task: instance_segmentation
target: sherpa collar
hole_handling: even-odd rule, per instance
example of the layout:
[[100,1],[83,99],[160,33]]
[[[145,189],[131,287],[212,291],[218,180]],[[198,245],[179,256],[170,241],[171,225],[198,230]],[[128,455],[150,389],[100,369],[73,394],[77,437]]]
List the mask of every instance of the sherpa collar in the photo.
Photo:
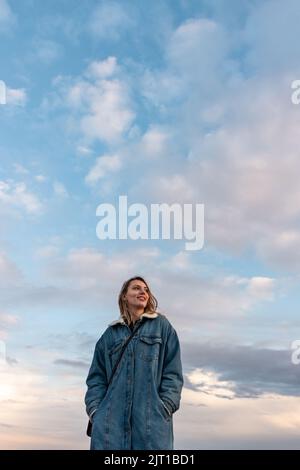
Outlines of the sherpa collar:
[[[149,314],[151,313],[144,313],[139,317],[141,318],[145,317],[148,318],[153,319],[159,316],[158,315],[157,313]],[[125,322],[121,315],[118,319],[110,323],[109,326],[113,326],[117,324],[125,324]]]

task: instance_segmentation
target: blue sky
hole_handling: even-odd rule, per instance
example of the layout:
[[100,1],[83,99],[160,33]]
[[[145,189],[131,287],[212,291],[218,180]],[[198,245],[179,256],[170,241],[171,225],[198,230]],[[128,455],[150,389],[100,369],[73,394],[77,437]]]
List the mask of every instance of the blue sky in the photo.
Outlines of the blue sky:
[[[185,382],[181,408],[175,416],[175,448],[299,448],[300,410],[298,400],[299,367],[291,363],[291,342],[300,338],[298,285],[300,260],[298,139],[300,124],[300,107],[291,103],[291,82],[300,78],[298,36],[300,9],[297,0],[280,0],[126,1],[0,0],[0,78],[6,85],[6,105],[0,105],[0,341],[8,359],[1,364],[0,448],[88,449],[89,441],[84,435],[86,419],[83,403],[86,377],[95,342],[112,320],[118,317],[117,296],[122,282],[136,273],[145,276],[159,301],[159,308],[173,323],[181,340]],[[200,251],[185,251],[185,240],[99,240],[96,235],[96,207],[103,202],[117,205],[119,194],[128,196],[128,203],[205,204],[205,243]]]

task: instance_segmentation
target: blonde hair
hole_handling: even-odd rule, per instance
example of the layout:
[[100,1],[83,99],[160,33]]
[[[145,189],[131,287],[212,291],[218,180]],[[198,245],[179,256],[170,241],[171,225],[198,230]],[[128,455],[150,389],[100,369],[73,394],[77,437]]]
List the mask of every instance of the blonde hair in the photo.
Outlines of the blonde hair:
[[130,311],[129,312],[127,301],[123,297],[127,292],[129,286],[132,281],[137,280],[144,282],[148,289],[149,298],[143,313],[148,313],[152,314],[157,312],[156,311],[158,304],[157,300],[150,290],[149,286],[143,278],[139,276],[136,276],[131,278],[124,282],[118,297],[118,302],[121,315],[124,321],[128,324],[132,322]]

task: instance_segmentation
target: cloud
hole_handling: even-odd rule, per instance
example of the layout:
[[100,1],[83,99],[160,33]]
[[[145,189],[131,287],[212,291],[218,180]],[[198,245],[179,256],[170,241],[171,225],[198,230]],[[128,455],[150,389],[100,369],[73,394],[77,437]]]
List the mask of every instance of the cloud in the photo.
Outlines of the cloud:
[[117,80],[103,80],[96,86],[89,87],[88,98],[89,113],[81,119],[81,129],[84,135],[92,139],[98,139],[109,143],[119,139],[129,128],[135,116],[130,108],[128,92],[124,83]]
[[268,278],[266,277],[258,276],[256,277],[252,277],[248,285],[248,289],[251,294],[252,295],[257,298],[267,299],[269,300],[273,300],[275,279]]
[[7,87],[6,88],[6,101],[7,105],[16,106],[21,106],[21,107],[25,106],[25,105],[27,101],[27,95],[25,89],[15,89]]
[[86,76],[98,79],[108,78],[117,73],[119,69],[117,64],[117,60],[115,56],[111,56],[106,59],[102,61],[93,61],[88,67],[86,72]]
[[[63,239],[74,241],[73,246],[63,247],[51,239],[36,250],[38,264],[28,269],[28,279],[7,254],[0,253],[1,309],[0,332],[9,334],[23,315],[26,320],[10,345],[16,349],[9,357],[6,370],[1,370],[1,446],[20,448],[88,448],[89,441],[82,438],[86,424],[83,399],[85,377],[94,344],[108,323],[118,316],[117,296],[124,280],[134,274],[145,275],[159,301],[159,308],[175,326],[181,339],[185,378],[182,405],[176,417],[176,448],[262,448],[299,447],[299,368],[291,363],[290,338],[295,339],[300,326],[297,314],[297,278],[276,277],[272,267],[299,272],[300,261],[299,200],[299,108],[290,104],[290,78],[298,78],[297,41],[299,18],[297,3],[289,0],[283,8],[279,2],[233,1],[234,7],[230,9],[224,0],[205,0],[200,10],[183,1],[174,14],[174,30],[151,27],[165,22],[165,15],[153,15],[154,7],[135,32],[136,17],[125,2],[98,2],[87,26],[100,51],[77,77],[60,76],[52,81],[57,93],[48,108],[56,112],[67,107],[69,129],[75,130],[74,149],[91,159],[80,159],[86,183],[93,189],[111,183],[115,174],[122,189],[128,189],[131,200],[143,202],[196,202],[205,204],[205,247],[200,253],[183,252],[183,242],[152,243],[96,241],[95,247],[77,244],[74,233],[81,230],[78,225]],[[36,215],[43,204],[26,184],[4,179],[0,185],[0,203],[9,212],[14,209]],[[42,64],[51,64],[62,56],[63,50],[59,44],[44,38],[37,53]],[[10,104],[25,104],[28,96],[25,89],[10,90]],[[106,44],[126,38],[127,43],[107,51]],[[53,189],[59,197],[66,193],[64,186],[56,180]],[[47,37],[53,30],[50,16],[38,26],[40,33],[48,21]],[[280,296],[289,281],[294,289],[288,299]],[[54,32],[64,31],[63,16],[59,16]],[[179,12],[193,12],[193,16],[180,22]],[[15,164],[17,174],[25,174],[24,167]],[[282,18],[290,27],[289,32],[282,29]],[[151,28],[151,42],[143,44],[145,39]],[[46,181],[44,175],[36,175],[36,182]],[[1,0],[0,12],[9,4]],[[206,10],[214,13],[205,19]],[[160,4],[155,11],[164,12]],[[86,330],[86,335],[74,334]]]
[[[63,256],[60,244],[50,241],[48,245],[37,248],[36,255],[41,259],[38,274],[39,283],[32,283],[24,278],[19,270],[13,275],[17,267],[12,265],[13,272],[9,277],[9,265],[4,269],[2,277],[5,281],[2,292],[2,308],[8,311],[12,309],[19,311],[25,308],[38,315],[45,306],[51,317],[58,315],[58,325],[62,304],[67,318],[73,319],[84,310],[98,331],[118,316],[117,297],[123,281],[135,274],[145,276],[159,302],[159,311],[166,315],[185,338],[193,338],[200,330],[203,338],[222,338],[235,343],[242,340],[250,340],[257,329],[257,324],[263,324],[264,312],[274,308],[273,302],[277,301],[287,281],[257,276],[247,276],[226,275],[220,270],[196,261],[188,253],[181,251],[166,256],[158,247],[146,244],[133,248],[121,248],[109,254],[107,250],[97,249],[89,247],[71,249]],[[273,344],[281,345],[286,341],[287,333],[286,329],[293,323],[292,309],[285,309],[286,330],[280,326],[280,318],[274,318],[271,324],[267,322],[265,326]],[[95,309],[100,313],[94,318]],[[259,319],[256,314],[258,308],[260,312]],[[116,312],[111,315],[106,312]]]
[[90,148],[83,145],[78,145],[76,149],[76,151],[78,155],[87,157],[91,155],[94,152]]
[[[77,448],[88,448],[88,440],[82,442],[83,431],[86,426],[86,418],[83,400],[83,379],[76,379],[70,375],[56,377],[56,380],[41,371],[17,364],[13,368],[8,365],[1,365],[1,376],[3,381],[0,392],[1,410],[1,449],[17,448],[28,449],[60,449],[72,447]],[[63,434],[56,438],[55,428],[63,430]],[[78,441],[75,437],[78,432],[73,429],[81,429]],[[49,415],[49,409],[53,410]],[[77,442],[74,446],[74,438]]]
[[16,173],[21,174],[27,174],[30,172],[22,165],[17,163],[13,163],[14,168]]
[[300,257],[300,231],[296,228],[286,229],[284,227],[272,236],[270,244],[270,237],[266,236],[261,239],[258,246],[258,250],[260,257],[268,262],[272,266],[296,273],[299,273]]
[[22,282],[23,278],[21,271],[15,263],[9,257],[4,251],[0,251],[0,284],[1,288],[12,286],[17,286]]
[[211,371],[207,371],[203,369],[195,369],[190,373],[188,375],[188,382],[195,388],[204,394],[208,394],[223,398],[233,399],[234,395],[234,383],[220,379],[217,373]]
[[15,22],[15,17],[11,9],[7,0],[0,0],[0,33],[4,31],[4,32],[8,30],[8,28],[12,26]]
[[29,214],[38,214],[42,212],[43,206],[37,197],[32,193],[28,191],[25,182],[15,182],[10,179],[5,181],[0,181],[0,202],[4,206],[8,208],[12,206],[23,209]]
[[170,158],[169,151],[170,147],[169,144],[169,140],[171,137],[167,131],[162,128],[158,126],[151,126],[144,134],[141,139],[140,144],[140,153],[143,158],[156,158],[160,157],[165,158]]
[[[8,360],[5,349],[5,343],[2,344],[2,341],[6,340],[6,339],[8,335],[8,331],[17,325],[19,321],[19,317],[17,315],[13,315],[5,312],[0,312],[0,363],[2,359],[2,358]],[[1,269],[0,267],[0,272],[2,275],[3,268]],[[1,265],[1,261],[0,259],[0,263]]]
[[[180,449],[209,448],[297,448],[300,410],[298,397],[268,394],[254,398],[248,397],[229,399],[221,394],[223,386],[228,395],[228,380],[218,378],[220,374],[197,371],[189,375],[195,389],[184,387],[180,408],[174,417],[176,430],[175,437],[175,447]],[[13,369],[8,366],[0,371],[5,386],[1,388],[1,449],[79,449],[88,448],[89,440],[82,438],[87,419],[84,407],[85,373],[80,376],[72,375],[72,370],[81,371],[81,365],[73,364],[73,360],[60,359],[63,364],[55,364],[55,369],[66,368],[69,372],[64,375],[50,376],[38,371],[22,367],[17,363]],[[57,437],[57,429],[61,429],[61,434]],[[43,426],[47,420],[47,427]],[[47,394],[43,393],[47,388]]]
[[1,312],[0,313],[0,325],[1,329],[3,327],[14,325],[18,322],[18,317],[14,315],[8,314]]
[[297,438],[300,412],[298,397],[284,397],[275,394],[271,394],[257,398],[236,398],[232,400],[191,391],[184,389],[181,407],[174,417],[176,421],[176,447],[186,449],[249,449],[296,449],[300,446]]
[[[200,99],[202,104],[213,106],[220,93],[220,82],[227,79],[235,70],[234,62],[226,60],[230,53],[230,36],[220,23],[210,19],[202,18],[191,18],[178,26],[169,37],[165,45],[165,66],[157,70],[145,70],[142,82],[142,92],[148,100],[170,115],[174,112],[182,112],[182,107],[185,102],[197,108]],[[198,108],[193,117],[197,117]],[[165,110],[164,105],[168,106]]]
[[[143,175],[130,190],[137,200],[178,202],[184,201],[205,203],[205,242],[207,247],[213,247],[234,256],[240,256],[248,250],[252,250],[258,258],[269,266],[286,271],[298,272],[300,264],[297,255],[299,251],[299,187],[296,176],[299,171],[299,163],[296,149],[299,127],[299,109],[290,104],[290,78],[294,59],[282,70],[277,62],[276,78],[272,80],[256,62],[255,75],[243,70],[243,59],[236,53],[235,32],[231,33],[220,22],[214,19],[190,19],[178,26],[165,46],[165,67],[146,71],[142,79],[142,92],[164,122],[169,121],[168,130],[171,136],[177,136],[177,153],[171,169],[161,158],[155,170],[145,171]],[[249,19],[253,33],[249,50],[259,55],[261,51],[260,44],[254,39],[255,21],[260,22],[259,15],[253,7],[253,19]],[[261,24],[261,31],[264,35],[263,23],[272,16],[272,1],[261,6],[264,19]],[[279,19],[279,2],[275,1],[274,16]],[[285,51],[293,37],[293,32],[285,38]],[[270,21],[271,36],[268,40],[269,48],[275,29]],[[262,53],[261,57],[267,68],[268,54]],[[173,151],[163,151],[169,163]],[[244,40],[247,33],[243,29],[238,32]],[[272,54],[276,55],[278,49],[274,48]],[[167,172],[168,178],[162,176]]]
[[187,387],[216,396],[221,395],[228,398],[237,397],[249,397],[253,398],[267,394],[274,394],[290,396],[299,396],[298,379],[298,368],[291,362],[292,350],[286,349],[270,349],[244,345],[208,342],[199,344],[183,342],[182,348],[184,361],[192,372],[187,373]]
[[39,258],[53,258],[57,256],[61,250],[62,249],[63,241],[61,237],[57,236],[52,236],[54,237],[50,237],[48,244],[42,245],[36,248],[36,250],[35,255]]
[[63,197],[69,197],[69,194],[67,190],[63,184],[64,183],[58,182],[60,181],[55,181],[53,184],[53,189],[56,196]]
[[92,13],[88,26],[89,32],[94,36],[100,39],[108,41],[117,41],[125,31],[134,24],[132,18],[132,17],[123,5],[114,1],[106,2],[102,1],[95,9]]
[[85,178],[85,182],[90,185],[93,185],[99,181],[99,180],[104,178],[111,173],[118,171],[122,166],[121,158],[117,155],[104,155],[97,158],[96,162],[89,172]]
[[[180,252],[172,256],[162,257],[160,250],[154,247],[120,250],[109,255],[102,251],[87,247],[70,250],[66,256],[59,256],[54,252],[53,257],[45,258],[45,263],[39,277],[44,287],[24,290],[15,294],[14,305],[30,303],[37,306],[43,303],[54,307],[63,303],[66,308],[83,306],[93,308],[101,303],[102,307],[112,308],[116,301],[119,288],[125,280],[135,273],[140,273],[148,279],[159,301],[159,311],[166,312],[167,318],[171,314],[172,320],[178,328],[183,330],[187,336],[192,335],[196,328],[214,328],[216,335],[221,326],[229,326],[228,321],[234,321],[237,328],[240,322],[245,321],[254,309],[266,302],[274,302],[278,294],[278,285],[270,278],[227,276],[217,272],[208,276],[200,268],[186,253]],[[161,279],[168,279],[168,283],[163,283]],[[107,291],[112,292],[108,297]]]
[[167,176],[158,176],[156,183],[157,188],[163,188],[164,198],[160,199],[162,193],[160,192],[156,194],[156,200],[162,200],[167,203],[176,202],[181,202],[184,200],[192,200],[195,195],[195,190],[192,185],[190,185],[188,180],[181,174],[174,174],[174,173]]
[[67,366],[68,367],[83,369],[84,371],[88,370],[88,369],[90,365],[89,363],[83,361],[64,359],[56,359],[54,362],[55,365]]
[[38,61],[46,65],[50,65],[58,59],[63,55],[63,50],[62,45],[52,40],[47,39],[43,39],[39,37],[33,41],[33,47],[34,53],[30,53],[30,57],[36,61]]
[[38,257],[45,258],[51,258],[55,256],[59,253],[59,247],[55,245],[47,245],[37,249],[36,254]]
[[[216,65],[222,62],[228,51],[228,36],[226,32],[219,23],[213,20],[205,18],[200,18],[196,19],[190,19],[181,24],[172,35],[167,48],[167,58],[172,66],[180,70],[182,74],[186,75],[189,80],[202,78],[202,72],[206,69],[210,72],[215,69]],[[197,72],[196,77],[190,74],[191,70]]]
[[72,85],[66,83],[63,79],[58,81],[57,84],[60,88],[65,100],[65,104],[70,107],[74,115],[75,119],[79,121],[79,129],[85,138],[87,142],[102,141],[108,144],[114,144],[119,143],[122,138],[129,130],[135,118],[135,114],[131,97],[131,92],[125,76],[119,78],[115,75],[119,73],[119,70],[115,57],[109,57],[103,61],[93,62],[88,66],[82,77],[77,78]]
[[35,176],[36,181],[38,181],[40,183],[44,182],[44,180],[45,182],[47,178],[43,175],[41,174]]

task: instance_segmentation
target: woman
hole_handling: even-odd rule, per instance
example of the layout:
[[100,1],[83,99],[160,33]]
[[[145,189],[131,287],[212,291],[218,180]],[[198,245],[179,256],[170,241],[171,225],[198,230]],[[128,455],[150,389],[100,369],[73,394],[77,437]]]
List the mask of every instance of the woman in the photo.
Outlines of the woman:
[[[85,398],[86,409],[92,423],[91,449],[110,449],[119,450],[124,449],[141,450],[173,449],[174,440],[173,433],[173,413],[179,409],[183,380],[179,340],[176,332],[166,317],[156,311],[157,301],[151,292],[147,283],[142,277],[133,277],[123,284],[119,297],[120,318],[110,324],[96,344],[94,355],[86,383],[88,388]],[[108,383],[114,366],[127,339],[137,329],[136,333],[128,344],[109,386]]]

